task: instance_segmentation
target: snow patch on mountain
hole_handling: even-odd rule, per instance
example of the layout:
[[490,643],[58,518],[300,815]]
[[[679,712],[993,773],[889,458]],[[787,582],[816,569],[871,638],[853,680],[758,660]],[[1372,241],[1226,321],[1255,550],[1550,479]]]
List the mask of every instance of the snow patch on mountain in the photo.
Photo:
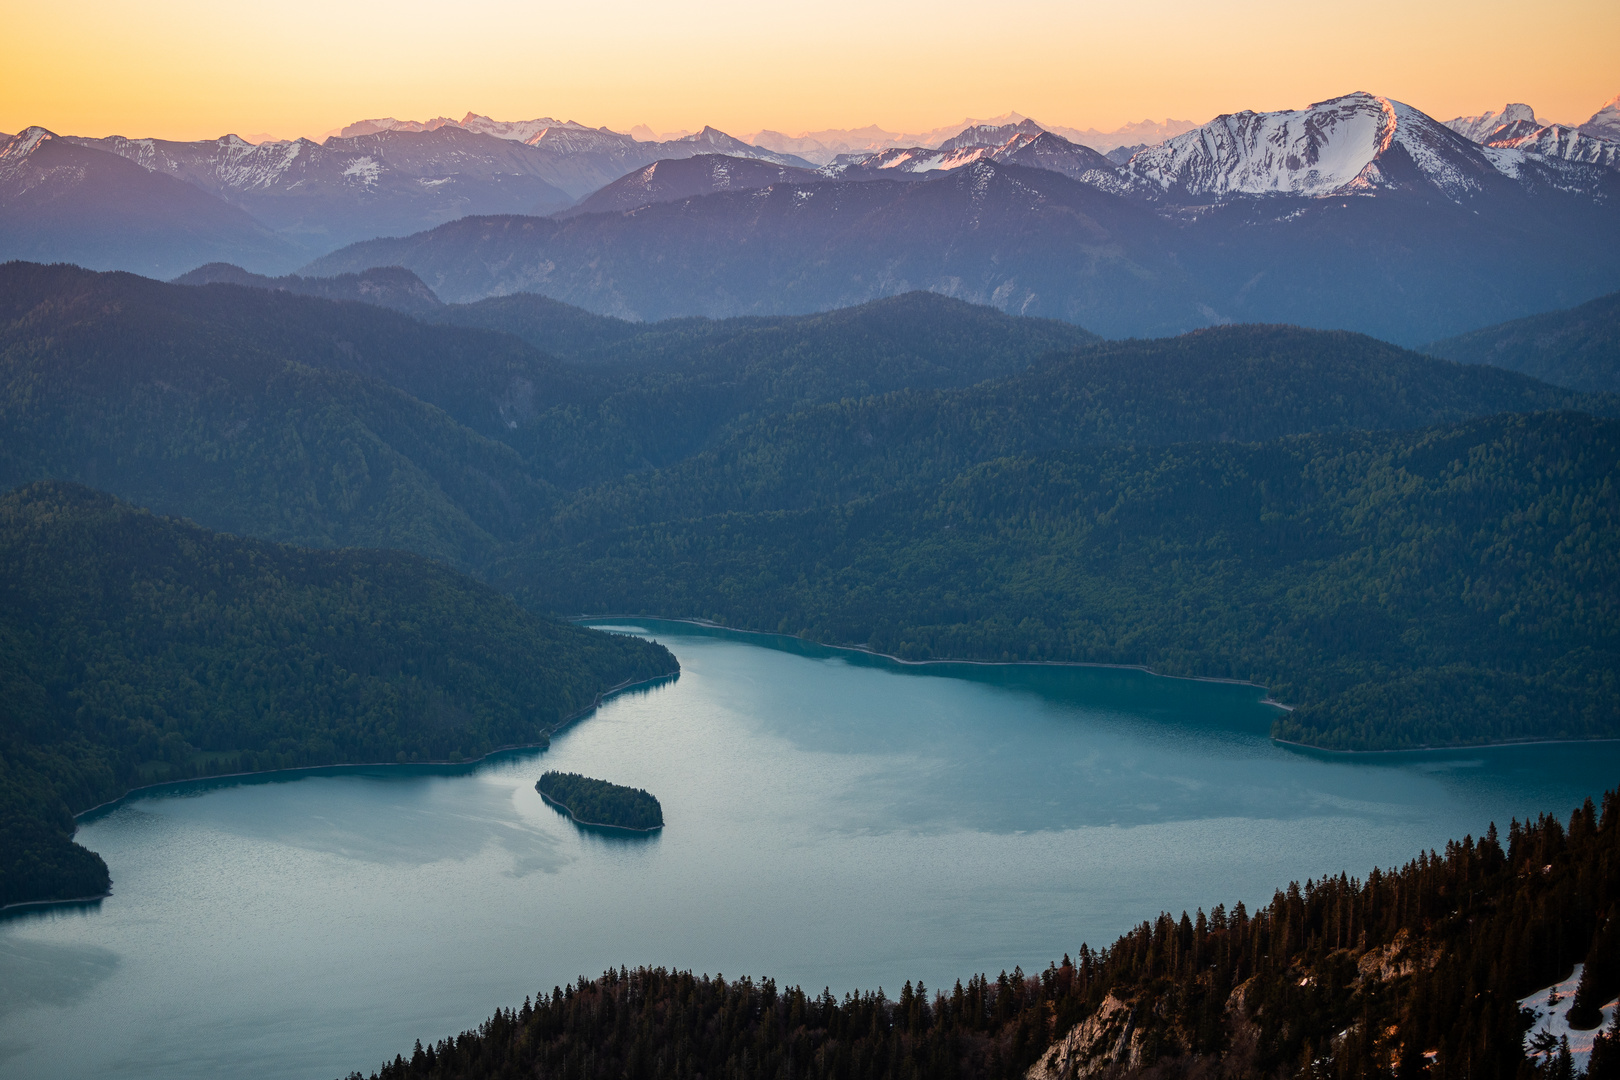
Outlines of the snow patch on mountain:
[[1601,1007],[1602,1020],[1598,1027],[1590,1030],[1578,1030],[1570,1027],[1567,1016],[1583,973],[1584,964],[1577,964],[1567,979],[1536,991],[1519,1001],[1520,1009],[1530,1013],[1533,1018],[1524,1038],[1525,1055],[1535,1064],[1546,1066],[1555,1052],[1558,1040],[1567,1039],[1577,1073],[1584,1072],[1589,1062],[1596,1035],[1612,1024],[1620,998]]
[[1524,132],[1521,124],[1511,124],[1501,129],[1490,139],[1489,146],[1499,148],[1511,148],[1533,153],[1545,158],[1599,165],[1612,169],[1620,169],[1620,141],[1595,137],[1561,125],[1549,125]]
[[342,175],[347,178],[354,178],[367,187],[374,187],[378,180],[382,166],[377,160],[369,156],[363,156],[352,161],[342,170]]

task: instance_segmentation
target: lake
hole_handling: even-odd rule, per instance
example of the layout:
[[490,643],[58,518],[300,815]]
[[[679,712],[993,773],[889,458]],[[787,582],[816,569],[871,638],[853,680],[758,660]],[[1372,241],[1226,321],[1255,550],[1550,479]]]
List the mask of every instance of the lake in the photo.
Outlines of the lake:
[[[679,680],[616,696],[539,752],[512,752],[470,767],[375,766],[181,785],[140,794],[83,822],[78,839],[107,859],[115,893],[97,904],[12,915],[0,921],[0,1072],[9,1077],[203,1078],[235,1073],[328,1080],[478,1023],[497,1007],[614,965],[659,964],[843,991],[920,979],[936,989],[973,973],[1038,967],[1159,913],[1241,900],[1254,907],[1292,879],[1395,864],[1508,817],[1568,811],[1620,775],[1620,743],[1333,758],[1276,746],[1265,736],[1274,711],[1256,687],[1165,679],[1130,670],[1044,666],[907,665],[784,639],[643,621],[615,627],[658,637],[684,664]],[[647,788],[662,800],[667,828],[645,839],[585,832],[542,801],[533,783],[549,767]]]

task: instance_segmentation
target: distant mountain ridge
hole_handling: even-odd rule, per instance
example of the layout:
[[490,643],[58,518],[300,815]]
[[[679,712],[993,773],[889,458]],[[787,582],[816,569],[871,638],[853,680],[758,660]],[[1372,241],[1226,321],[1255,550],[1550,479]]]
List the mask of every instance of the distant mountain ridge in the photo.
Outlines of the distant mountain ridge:
[[331,278],[304,278],[294,274],[277,277],[255,274],[229,263],[210,263],[175,278],[173,283],[183,285],[228,284],[282,291],[335,300],[354,300],[410,314],[430,313],[442,307],[442,303],[415,274],[402,267],[373,267],[357,274],[346,274]]
[[280,237],[241,210],[176,177],[154,173],[120,157],[76,144],[42,128],[32,127],[0,143],[0,259],[69,260],[94,269],[133,268],[151,276],[168,277],[204,262],[226,259],[251,260],[276,269],[291,269],[307,255],[307,250]]
[[1446,126],[1472,141],[1492,148],[1521,150],[1548,160],[1596,164],[1611,169],[1620,168],[1620,94],[1586,122],[1576,127],[1547,123],[1537,117],[1529,104],[1509,104],[1499,112],[1488,111],[1477,116],[1459,118],[1446,122]]
[[1423,346],[1426,353],[1461,362],[1488,364],[1524,373],[1554,384],[1590,392],[1620,392],[1620,291],[1568,310],[1548,312],[1483,328]]
[[659,160],[614,181],[556,216],[566,218],[586,214],[632,210],[649,204],[667,202],[719,192],[756,190],[780,183],[810,183],[824,178],[817,171],[721,154],[702,154],[687,158]]
[[823,174],[852,180],[868,173],[880,175],[917,175],[956,169],[978,161],[996,161],[1056,172],[1103,190],[1120,192],[1127,186],[1114,164],[1097,152],[1026,120],[1014,125],[995,126],[983,125],[968,129],[933,149],[925,147],[893,147],[872,153],[839,155]]
[[1509,103],[1500,111],[1488,110],[1478,115],[1459,117],[1445,122],[1445,126],[1473,142],[1484,143],[1499,128],[1519,122],[1528,122],[1536,126],[1541,126],[1532,107],[1522,103]]
[[[66,259],[101,268],[129,268],[167,278],[205,262],[230,262],[274,275],[346,244],[382,236],[408,234],[465,216],[496,213],[549,214],[570,207],[578,198],[654,161],[720,153],[790,168],[808,167],[804,160],[755,147],[711,128],[666,143],[642,143],[624,135],[574,124],[507,125],[470,114],[465,123],[378,121],[349,126],[349,135],[254,144],[233,135],[190,143],[147,138],[58,136],[41,128],[8,140],[0,168],[0,258]],[[146,173],[180,181],[183,186],[155,184],[94,154],[134,163]],[[81,148],[68,167],[29,165],[29,157],[66,161],[68,143]]]
[[1163,123],[1150,120],[1129,123],[1109,132],[1039,123],[1014,111],[988,120],[968,118],[956,124],[916,133],[891,132],[874,125],[858,129],[831,129],[804,132],[796,136],[766,129],[747,137],[755,145],[799,155],[816,164],[831,164],[841,155],[873,154],[888,148],[911,146],[934,150],[972,128],[1015,127],[1026,122],[1103,154],[1120,146],[1154,144],[1197,127],[1195,122],[1167,119]]
[[1620,203],[1556,190],[1531,190],[1496,172],[1458,202],[1418,181],[1353,197],[1238,196],[1191,213],[1175,189],[1155,201],[1109,191],[1050,171],[979,159],[962,168],[893,181],[781,183],[750,192],[722,192],[648,206],[631,214],[589,214],[562,221],[517,217],[465,219],[416,236],[357,245],[311,264],[301,272],[324,277],[378,265],[407,265],[446,301],[463,302],[506,293],[537,292],[603,314],[632,319],[801,313],[845,306],[920,288],[1018,313],[1065,319],[1107,336],[1159,336],[1226,321],[1290,322],[1313,327],[1352,329],[1413,345],[1497,320],[1583,301],[1620,283]]
[[414,231],[476,212],[549,213],[569,205],[574,197],[549,181],[544,158],[515,143],[446,126],[423,132],[385,131],[348,138],[330,138],[320,144],[304,140],[255,146],[233,136],[200,143],[114,137],[73,141],[125,157],[149,169],[178,177],[245,210],[257,219],[308,246],[331,248],[360,238]]
[[[304,263],[316,277],[400,262],[395,252],[447,224],[564,213],[569,221],[635,211],[639,224],[566,230],[594,251],[595,275],[571,253],[537,261],[517,252],[463,267],[412,265],[433,291],[454,302],[512,291],[543,291],[598,312],[633,318],[811,311],[923,288],[1126,333],[1163,333],[1230,320],[1287,321],[1359,329],[1413,343],[1478,325],[1485,298],[1501,301],[1496,317],[1570,305],[1613,288],[1614,209],[1620,202],[1620,142],[1538,121],[1523,105],[1443,124],[1396,100],[1358,92],[1291,111],[1229,114],[1166,141],[1107,156],[1018,114],[954,128],[932,146],[916,144],[846,155],[820,168],[709,128],[658,143],[550,117],[512,123],[470,113],[458,121],[367,121],[325,141],[252,144],[233,136],[189,144],[137,138],[65,139],[90,155],[78,163],[106,181],[86,185],[76,169],[32,170],[21,164],[0,177],[0,257],[70,259],[105,268],[131,264],[166,277],[217,261],[276,276]],[[974,195],[951,184],[925,195],[887,187],[823,198],[828,185],[882,179],[931,184],[968,168],[983,187]],[[648,205],[679,205],[710,222],[681,252],[667,253],[673,219],[640,213]],[[120,157],[184,185],[154,187],[107,159]],[[1035,220],[1061,203],[1081,213],[1037,234]],[[874,243],[898,212],[911,223],[884,248]],[[63,150],[13,140],[15,160]],[[1096,201],[1062,187],[1055,175],[1117,199]],[[1442,206],[1426,217],[1417,204],[1437,199],[1473,214],[1472,220]],[[796,219],[769,193],[795,187]],[[725,210],[692,201],[751,193]],[[1407,251],[1408,219],[1432,240]],[[691,262],[721,232],[737,242]],[[308,262],[349,240],[375,245]],[[153,198],[111,198],[112,188],[144,188]],[[696,273],[660,281],[659,273],[685,263]],[[976,207],[999,201],[992,231]],[[504,244],[504,225],[484,234],[486,244]],[[1142,273],[1135,296],[1123,286],[1128,274]],[[1441,298],[1456,294],[1464,305],[1453,312]],[[621,243],[652,244],[634,257]],[[764,276],[739,263],[771,264]],[[1310,234],[1332,218],[1331,236]],[[1466,279],[1478,301],[1454,288]],[[788,287],[767,290],[773,274]]]

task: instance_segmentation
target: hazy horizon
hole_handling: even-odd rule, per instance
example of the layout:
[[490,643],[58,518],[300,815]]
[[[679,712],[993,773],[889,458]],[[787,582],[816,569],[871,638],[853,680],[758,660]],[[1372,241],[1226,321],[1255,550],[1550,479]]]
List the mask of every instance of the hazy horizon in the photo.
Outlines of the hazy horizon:
[[545,116],[628,132],[642,124],[655,133],[715,127],[739,136],[767,129],[787,134],[866,127],[907,134],[1015,110],[1050,125],[1106,132],[1146,117],[1204,121],[1223,112],[1296,108],[1360,89],[1395,98],[1443,120],[1524,101],[1551,122],[1580,123],[1620,90],[1620,8],[1590,0],[1544,4],[1528,19],[1521,4],[1445,2],[1421,7],[1371,0],[1350,12],[1336,6],[1304,11],[1269,0],[1240,0],[1214,5],[1172,0],[1150,10],[1117,3],[1067,4],[1023,0],[987,15],[965,4],[834,3],[807,20],[795,13],[731,3],[658,5],[635,0],[608,24],[590,10],[539,9],[505,0],[478,0],[447,21],[439,9],[413,2],[205,6],[193,0],[161,0],[137,9],[105,0],[70,9],[34,4],[12,13],[13,39],[27,42],[0,72],[0,131],[37,125],[72,134],[197,139],[234,133],[261,138],[319,137],[360,119],[459,117],[470,111],[510,121]]

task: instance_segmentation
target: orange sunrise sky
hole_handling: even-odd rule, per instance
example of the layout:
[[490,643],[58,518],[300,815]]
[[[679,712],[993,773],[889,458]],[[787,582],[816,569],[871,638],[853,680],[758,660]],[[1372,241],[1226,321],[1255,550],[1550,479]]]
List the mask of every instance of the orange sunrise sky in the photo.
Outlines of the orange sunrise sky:
[[460,5],[332,0],[220,3],[215,0],[85,0],[49,3],[3,0],[9,44],[0,75],[0,132],[37,123],[63,133],[200,139],[230,132],[313,137],[362,117],[423,118],[474,111],[509,120],[545,115],[623,130],[644,123],[659,131],[710,124],[741,136],[765,127],[787,132],[871,124],[906,132],[1015,110],[1047,123],[1107,129],[1146,117],[1203,121],[1223,111],[1290,108],[1358,89],[1396,97],[1442,119],[1524,100],[1548,120],[1579,123],[1620,90],[1620,3],[1610,0],[1527,3],[1360,0],[1309,4],[1262,0],[966,4],[957,0],[801,3],[620,1],[609,5],[477,1]]

